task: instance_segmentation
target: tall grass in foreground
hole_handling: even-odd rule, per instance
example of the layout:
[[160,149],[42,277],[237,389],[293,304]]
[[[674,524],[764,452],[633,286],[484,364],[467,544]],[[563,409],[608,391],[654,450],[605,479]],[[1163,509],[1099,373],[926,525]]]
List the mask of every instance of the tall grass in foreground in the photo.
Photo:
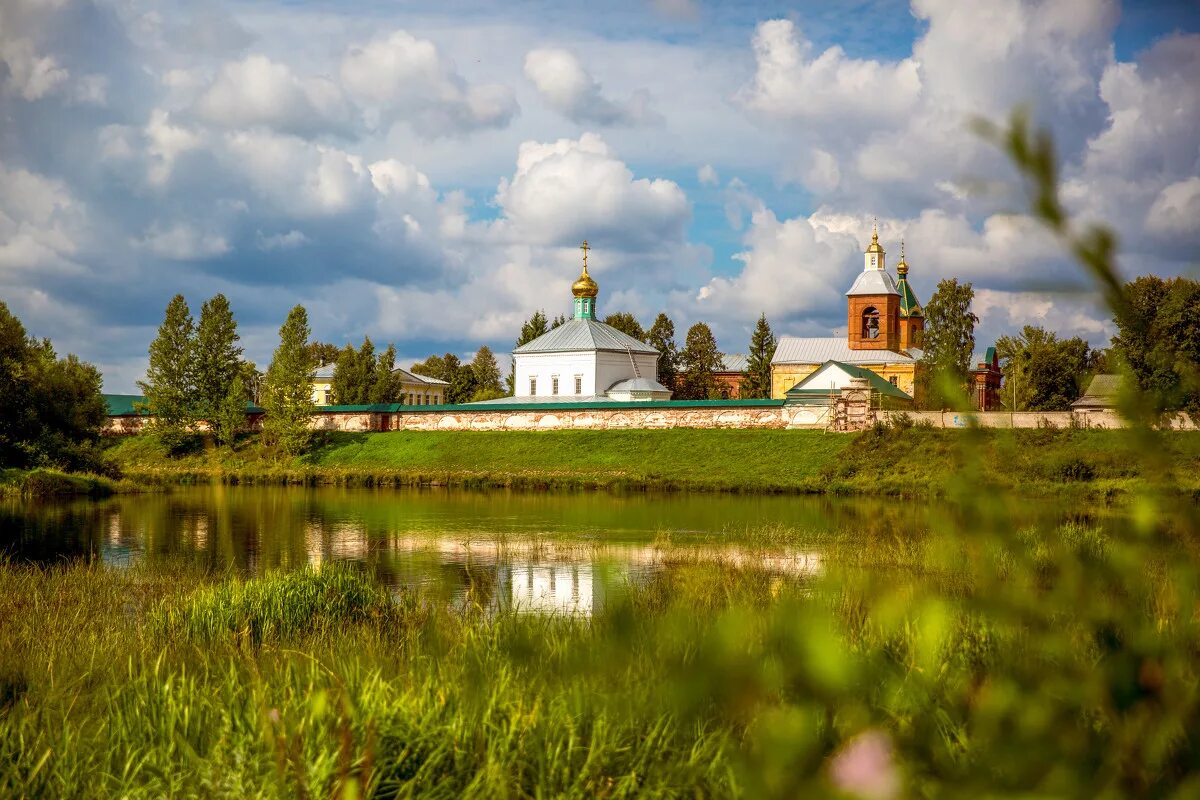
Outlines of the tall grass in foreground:
[[[0,564],[0,796],[437,797],[827,796],[839,789],[864,796],[1040,793],[1055,796],[1187,795],[1197,784],[1200,640],[1194,619],[1199,593],[1194,523],[1187,514],[1140,516],[1124,539],[1081,524],[1007,530],[1004,503],[979,501],[972,527],[859,544],[843,540],[821,578],[796,578],[689,558],[686,546],[649,582],[610,587],[608,602],[593,619],[451,610],[437,593],[410,592],[395,602],[365,574],[341,568],[213,579],[187,569],[118,571],[80,565],[50,569]],[[763,547],[776,548],[783,535],[768,530]],[[896,789],[873,795],[859,779]]]

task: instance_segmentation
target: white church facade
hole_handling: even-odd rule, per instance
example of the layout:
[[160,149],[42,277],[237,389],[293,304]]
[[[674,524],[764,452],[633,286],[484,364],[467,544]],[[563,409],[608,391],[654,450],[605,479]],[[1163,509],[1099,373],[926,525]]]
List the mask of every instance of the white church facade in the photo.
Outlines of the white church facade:
[[572,285],[574,307],[572,319],[514,350],[515,396],[484,402],[493,404],[521,402],[527,403],[662,400],[670,399],[671,391],[657,382],[658,350],[596,319],[597,284],[588,273],[587,256],[589,248],[585,240],[582,273]]

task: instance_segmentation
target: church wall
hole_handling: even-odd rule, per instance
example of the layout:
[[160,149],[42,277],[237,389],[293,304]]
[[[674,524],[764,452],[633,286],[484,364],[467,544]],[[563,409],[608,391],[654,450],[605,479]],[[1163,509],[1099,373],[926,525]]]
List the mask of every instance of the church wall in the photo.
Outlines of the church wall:
[[816,364],[780,364],[771,366],[771,398],[776,399],[783,399],[786,392],[818,369],[822,365]]
[[529,396],[529,379],[536,376],[537,386],[536,396],[552,396],[552,381],[554,374],[559,376],[559,395],[574,395],[574,376],[582,376],[581,395],[586,396],[602,393],[608,384],[598,390],[596,386],[596,354],[592,352],[573,353],[536,353],[515,355],[515,391],[518,396]]

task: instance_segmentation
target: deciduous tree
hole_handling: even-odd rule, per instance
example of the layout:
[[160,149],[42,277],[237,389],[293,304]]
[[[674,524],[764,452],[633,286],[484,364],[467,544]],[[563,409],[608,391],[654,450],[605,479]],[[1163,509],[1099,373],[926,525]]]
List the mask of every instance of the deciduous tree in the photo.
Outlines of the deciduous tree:
[[312,353],[308,346],[310,331],[305,307],[297,305],[290,312],[280,331],[280,341],[266,374],[262,403],[266,411],[263,430],[264,440],[287,455],[296,455],[305,449],[310,439],[309,425],[315,408],[312,398],[312,374],[315,368]]
[[1116,318],[1118,333],[1113,339],[1113,348],[1117,356],[1127,364],[1152,414],[1183,410],[1200,419],[1200,282],[1180,277],[1165,280],[1155,276],[1142,276],[1124,286],[1129,305],[1127,314]]
[[971,283],[959,284],[956,278],[941,280],[925,308],[924,352],[922,358],[924,376],[918,394],[922,395],[926,406],[935,408],[946,407],[963,395],[975,344],[974,329],[979,319],[970,309],[974,294]]
[[483,345],[477,351],[470,366],[474,380],[474,390],[470,400],[477,401],[499,398],[504,395],[499,369],[494,355],[488,346]]
[[1083,383],[1089,370],[1089,348],[1087,342],[1078,337],[1060,341],[1056,334],[1038,326],[1025,326],[1019,335],[999,337],[996,344],[1005,379],[1005,387],[1001,395],[1002,402],[1011,410],[1057,411],[1070,409],[1070,404],[1080,396]]
[[761,314],[751,337],[747,361],[747,366],[740,388],[740,396],[746,398],[769,398],[771,391],[771,361],[774,355],[777,342],[764,314]]
[[30,338],[21,322],[0,301],[0,466],[22,467],[40,465],[72,470],[109,471],[110,467],[100,450],[99,441],[108,410],[101,393],[101,376],[96,368],[72,355],[58,359],[50,341]]

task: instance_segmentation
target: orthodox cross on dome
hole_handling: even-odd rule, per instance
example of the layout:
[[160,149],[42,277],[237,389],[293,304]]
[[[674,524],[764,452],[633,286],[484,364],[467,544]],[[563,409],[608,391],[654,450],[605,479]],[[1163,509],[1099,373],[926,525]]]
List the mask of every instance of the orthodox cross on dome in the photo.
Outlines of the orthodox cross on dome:
[[596,299],[598,292],[598,285],[588,274],[587,258],[590,247],[585,239],[580,247],[583,252],[583,264],[582,271],[579,277],[572,285],[572,293],[574,297],[574,319],[595,319]]

